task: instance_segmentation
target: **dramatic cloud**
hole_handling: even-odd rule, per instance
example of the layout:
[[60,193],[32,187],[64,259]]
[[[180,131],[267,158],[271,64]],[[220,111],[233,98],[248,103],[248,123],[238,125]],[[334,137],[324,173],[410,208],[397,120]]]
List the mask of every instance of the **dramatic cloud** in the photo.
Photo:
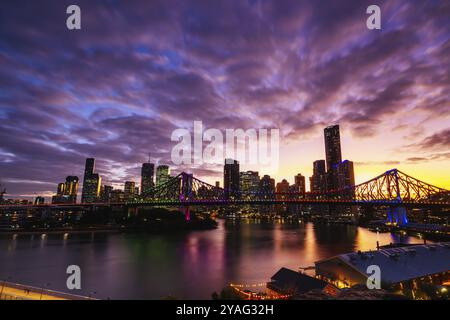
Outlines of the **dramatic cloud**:
[[420,142],[417,146],[420,148],[428,150],[450,150],[450,128],[448,129],[447,129],[427,137]]
[[[12,196],[54,192],[57,183],[70,174],[82,175],[85,157],[96,157],[97,169],[109,184],[139,177],[140,164],[150,155],[154,161],[170,164],[171,132],[178,127],[191,128],[193,120],[202,120],[206,128],[281,128],[283,144],[320,137],[324,126],[336,122],[354,139],[378,139],[381,132],[398,130],[410,140],[399,141],[399,145],[414,144],[421,150],[433,151],[421,160],[410,154],[394,159],[357,161],[362,165],[396,165],[401,161],[414,162],[449,159],[442,152],[450,146],[450,131],[436,125],[436,131],[414,136],[411,132],[446,121],[450,114],[450,3],[446,1],[419,2],[380,1],[382,12],[382,30],[369,31],[366,27],[366,9],[371,1],[269,1],[263,0],[183,1],[179,0],[75,1],[82,9],[82,30],[70,31],[65,28],[66,7],[74,1],[15,1],[3,2],[0,16],[0,175]],[[174,171],[190,170],[200,177],[220,178],[220,166],[174,167]]]

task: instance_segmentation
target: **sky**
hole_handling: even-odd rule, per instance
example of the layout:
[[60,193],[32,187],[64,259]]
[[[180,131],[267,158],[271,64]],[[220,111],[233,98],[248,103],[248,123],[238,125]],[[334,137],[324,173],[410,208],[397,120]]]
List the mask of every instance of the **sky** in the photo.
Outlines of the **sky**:
[[[51,196],[67,175],[77,175],[82,180],[85,157],[96,157],[96,170],[102,177],[104,183],[119,186],[126,180],[140,181],[140,165],[151,155],[152,162],[169,165],[174,173],[186,171],[207,182],[222,181],[222,165],[176,166],[171,162],[171,133],[178,128],[191,128],[194,121],[202,121],[205,128],[229,129],[276,128],[280,129],[280,167],[270,173],[260,169],[260,175],[269,174],[279,180],[285,178],[292,183],[296,174],[312,175],[312,161],[325,158],[323,128],[338,123],[341,129],[343,158],[354,161],[357,184],[392,168],[397,168],[412,176],[450,190],[450,1],[284,1],[280,0],[118,1],[108,0],[72,1],[0,1],[0,179],[8,192],[7,198],[31,198],[37,195]],[[81,7],[81,30],[67,30],[66,25],[66,7],[75,3]],[[381,30],[368,30],[366,8],[373,3],[381,7]]]

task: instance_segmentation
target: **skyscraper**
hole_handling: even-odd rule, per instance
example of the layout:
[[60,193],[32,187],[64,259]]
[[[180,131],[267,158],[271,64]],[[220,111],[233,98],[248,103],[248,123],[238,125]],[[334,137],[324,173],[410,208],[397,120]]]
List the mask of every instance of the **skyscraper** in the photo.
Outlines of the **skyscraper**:
[[101,187],[101,191],[100,196],[101,202],[103,202],[107,203],[111,202],[112,198],[113,187],[108,185],[104,185]]
[[345,160],[339,164],[338,167],[337,173],[338,181],[338,188],[340,189],[344,189],[355,185],[355,181],[354,168],[353,162],[348,160]]
[[[277,183],[276,188],[276,192],[282,194],[277,194],[277,200],[282,200],[287,198],[287,193],[289,192],[289,186],[290,188],[289,182],[285,179],[284,178],[281,182]],[[285,192],[286,194],[284,194]]]
[[303,194],[306,192],[305,176],[299,173],[294,178],[295,180],[296,192],[299,192]]
[[58,184],[57,193],[56,195],[52,197],[52,203],[76,203],[78,190],[79,180],[80,179],[76,176],[67,176],[66,179],[65,183],[60,183]]
[[133,181],[126,181],[125,183],[124,190],[124,194],[125,200],[131,200],[134,198],[135,194],[135,182]]
[[335,190],[339,188],[338,183],[338,166],[342,161],[341,149],[340,138],[340,132],[339,125],[334,125],[328,127],[324,129],[325,148],[326,154],[327,178],[327,190]]
[[335,125],[324,128],[324,132],[325,146],[326,156],[326,160],[327,172],[333,170],[333,166],[335,166],[341,162],[342,160],[341,152],[340,133],[339,125]]
[[147,197],[151,196],[151,192],[154,186],[154,164],[150,163],[144,163],[142,164],[141,173],[141,194],[144,198]]
[[41,205],[45,204],[45,198],[41,196],[38,196],[35,198],[34,205]]
[[59,183],[57,189],[57,196],[61,196],[64,195],[65,189],[65,183]]
[[95,166],[95,159],[93,158],[87,158],[85,163],[85,167],[84,178],[85,180],[90,174],[91,176],[94,172]]
[[311,192],[323,192],[327,190],[327,183],[325,165],[325,160],[316,160],[313,164],[313,174],[310,178],[310,188]]
[[261,179],[260,181],[259,188],[260,198],[263,199],[273,199],[275,191],[275,180],[268,175],[264,175]]
[[224,167],[224,183],[225,195],[226,199],[233,198],[237,198],[239,195],[240,184],[239,179],[239,161],[231,159],[226,159]]
[[[276,199],[279,200],[285,200],[289,198],[289,192],[290,187],[289,182],[285,179],[284,178],[281,182],[277,183],[276,188]],[[286,208],[286,205],[277,204],[276,207],[277,212],[285,211],[287,207]]]
[[240,178],[239,176],[240,184],[240,190],[242,193],[242,195],[245,195],[247,199],[255,199],[257,196],[257,192],[258,194],[260,180],[259,173],[255,171],[247,171],[245,172],[240,172]]
[[95,165],[95,158],[87,158],[86,160],[84,176],[83,184],[82,197],[82,203],[90,203],[94,202],[98,199],[100,191],[101,181],[101,177],[97,174],[94,173]]
[[156,186],[159,186],[168,182],[170,178],[169,171],[169,166],[165,165],[160,165],[157,167],[156,174]]
[[79,178],[76,176],[67,176],[66,178],[64,195],[66,195],[69,203],[76,203],[77,196],[79,183]]
[[94,173],[86,178],[83,184],[82,202],[85,203],[92,203],[97,201],[99,197],[100,193],[101,182],[101,178],[98,174]]

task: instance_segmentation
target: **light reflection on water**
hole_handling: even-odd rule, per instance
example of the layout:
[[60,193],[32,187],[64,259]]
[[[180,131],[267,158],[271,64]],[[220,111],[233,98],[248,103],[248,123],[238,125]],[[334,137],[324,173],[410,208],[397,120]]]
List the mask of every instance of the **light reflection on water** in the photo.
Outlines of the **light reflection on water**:
[[0,237],[0,278],[12,277],[11,281],[40,287],[43,283],[50,283],[50,289],[68,291],[65,287],[67,266],[73,264],[80,265],[82,272],[82,291],[70,293],[89,295],[94,290],[97,298],[127,299],[159,299],[170,295],[180,298],[192,298],[209,299],[213,291],[218,291],[230,283],[258,283],[267,281],[282,266],[296,270],[300,267],[312,266],[316,261],[346,252],[375,249],[377,240],[382,245],[399,242],[412,243],[421,243],[421,239],[396,235],[388,233],[378,234],[359,227],[342,225],[330,225],[307,223],[303,224],[257,223],[250,221],[221,221],[218,229],[214,230],[177,234],[126,234],[48,235],[44,237],[25,235]]

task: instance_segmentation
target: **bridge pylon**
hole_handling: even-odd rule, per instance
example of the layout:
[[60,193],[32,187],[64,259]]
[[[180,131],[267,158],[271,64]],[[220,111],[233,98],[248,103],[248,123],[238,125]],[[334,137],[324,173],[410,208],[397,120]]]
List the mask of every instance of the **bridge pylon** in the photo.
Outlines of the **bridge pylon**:
[[401,226],[404,225],[408,224],[407,211],[405,207],[397,206],[390,206],[387,210],[387,223]]

